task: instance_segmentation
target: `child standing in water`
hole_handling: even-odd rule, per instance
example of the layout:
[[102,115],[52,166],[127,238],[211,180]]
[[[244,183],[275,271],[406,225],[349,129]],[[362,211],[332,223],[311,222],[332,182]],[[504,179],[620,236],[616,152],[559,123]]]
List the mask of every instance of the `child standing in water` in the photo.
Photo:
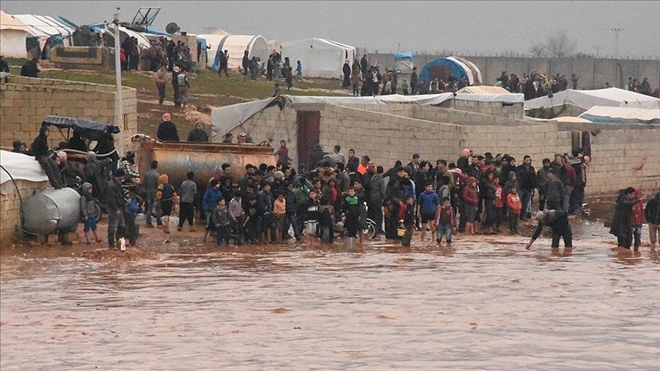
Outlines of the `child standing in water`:
[[442,204],[438,206],[436,215],[434,223],[437,230],[437,236],[436,240],[438,247],[441,243],[442,237],[444,235],[448,246],[450,246],[452,241],[452,237],[451,235],[452,229],[455,225],[455,220],[453,210],[451,203],[450,198],[447,197],[443,199]]
[[93,187],[91,183],[87,182],[82,184],[82,195],[80,199],[80,204],[81,212],[84,222],[84,226],[83,231],[87,245],[91,243],[88,237],[88,233],[91,229],[92,231],[96,242],[99,243],[103,241],[98,236],[96,231],[97,229],[96,217],[97,219],[96,205],[92,194],[93,192]]

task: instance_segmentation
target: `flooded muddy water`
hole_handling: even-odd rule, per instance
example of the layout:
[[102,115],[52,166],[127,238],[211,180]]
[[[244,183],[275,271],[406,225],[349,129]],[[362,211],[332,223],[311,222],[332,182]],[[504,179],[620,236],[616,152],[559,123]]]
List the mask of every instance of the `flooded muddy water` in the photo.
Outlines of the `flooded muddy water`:
[[573,253],[551,255],[547,238],[538,240],[531,251],[524,250],[525,238],[513,236],[457,238],[452,248],[421,244],[409,250],[383,240],[371,242],[352,252],[338,245],[332,248],[302,244],[260,248],[248,247],[228,249],[206,246],[190,249],[154,246],[156,257],[120,263],[97,261],[77,255],[43,256],[28,254],[4,258],[0,275],[0,366],[1,370],[118,369],[154,370],[195,369],[267,370],[314,369],[449,369],[544,370],[571,369],[590,370],[629,369],[656,370],[660,368],[660,259],[646,247],[639,256],[615,253],[601,229],[578,231]]

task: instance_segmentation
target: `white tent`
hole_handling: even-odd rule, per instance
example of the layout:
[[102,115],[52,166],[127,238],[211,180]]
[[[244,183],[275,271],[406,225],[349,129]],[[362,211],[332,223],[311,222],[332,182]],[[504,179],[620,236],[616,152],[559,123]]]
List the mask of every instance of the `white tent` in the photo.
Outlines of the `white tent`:
[[292,67],[295,68],[296,62],[300,59],[302,66],[303,76],[330,78],[342,78],[342,69],[345,59],[348,58],[351,66],[355,58],[356,51],[354,47],[329,40],[317,38],[311,38],[300,40],[281,43],[283,57],[289,57]]
[[26,38],[33,36],[28,26],[5,12],[0,11],[0,54],[7,57],[20,58],[27,58]]
[[60,35],[65,46],[69,46],[73,45],[72,37],[75,29],[69,25],[62,22],[53,17],[27,14],[16,15],[12,16],[30,28],[32,34],[39,37],[42,48],[50,37]]
[[[121,26],[119,26],[120,38],[120,42],[122,42],[128,37],[135,37],[138,41],[138,47],[141,49],[147,49],[151,47],[151,44],[148,38],[143,33],[137,32]],[[106,29],[104,25],[93,26],[93,29],[101,31],[105,35],[108,40],[114,40],[114,24],[109,24]],[[112,43],[107,46],[114,46],[114,43]]]
[[585,119],[595,123],[604,124],[660,124],[660,109],[647,109],[623,107],[594,106],[587,111],[581,114],[579,118]]
[[245,50],[247,50],[249,58],[255,57],[259,58],[262,63],[266,62],[270,53],[269,53],[267,41],[262,35],[224,35],[217,45],[215,54],[208,53],[209,56],[213,55],[211,67],[217,71],[219,67],[219,52],[227,50],[229,55],[228,66],[229,69],[238,69],[242,64],[242,60]]
[[551,97],[541,97],[525,101],[525,110],[544,108],[548,108],[560,106],[568,104],[587,110],[595,106],[623,107],[627,107],[649,109],[660,109],[660,99],[626,90],[615,88],[606,88],[608,89],[588,90],[569,90],[558,92]]
[[213,68],[215,58],[220,42],[227,34],[213,34],[203,34],[197,35],[197,38],[206,40],[207,50],[207,61],[206,63],[208,68]]

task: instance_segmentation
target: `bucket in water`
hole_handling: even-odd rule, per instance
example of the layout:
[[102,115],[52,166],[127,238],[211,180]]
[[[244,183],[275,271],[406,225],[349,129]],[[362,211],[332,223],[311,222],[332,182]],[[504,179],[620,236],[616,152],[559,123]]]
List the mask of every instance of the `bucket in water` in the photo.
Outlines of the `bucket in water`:
[[405,228],[398,228],[397,230],[397,234],[399,237],[403,237],[404,236],[406,231]]

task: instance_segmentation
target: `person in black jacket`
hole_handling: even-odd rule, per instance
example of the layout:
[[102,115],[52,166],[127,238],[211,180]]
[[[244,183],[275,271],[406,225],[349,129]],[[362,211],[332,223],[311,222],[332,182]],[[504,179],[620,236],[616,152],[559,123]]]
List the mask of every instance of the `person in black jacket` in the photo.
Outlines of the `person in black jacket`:
[[551,248],[555,249],[559,247],[559,242],[560,238],[563,238],[565,248],[570,249],[572,248],[572,230],[568,220],[568,213],[560,210],[546,210],[540,211],[536,214],[536,219],[539,221],[536,229],[530,240],[525,247],[526,249],[530,249],[535,240],[539,237],[542,232],[544,227],[549,226],[552,230],[552,239]]
[[649,200],[646,205],[645,212],[645,217],[648,224],[650,237],[651,250],[654,251],[660,230],[660,191],[655,196],[655,197]]
[[125,173],[122,169],[117,169],[114,174],[114,177],[107,182],[103,196],[103,201],[109,218],[108,223],[108,241],[110,249],[114,249],[118,240],[124,236],[126,226],[124,218],[124,207],[126,202],[120,181],[124,177]]
[[34,58],[31,60],[29,60],[24,63],[21,68],[21,76],[37,78],[40,71],[38,67],[38,59]]
[[176,142],[180,141],[177,129],[175,124],[171,120],[171,115],[168,113],[164,113],[162,116],[163,121],[159,125],[157,133],[157,139],[164,141],[172,141]]
[[203,143],[208,142],[208,135],[203,128],[203,124],[199,121],[196,125],[195,129],[191,130],[188,135],[187,140],[189,142],[194,142]]
[[34,140],[31,146],[31,149],[35,157],[44,170],[53,188],[58,189],[63,188],[60,179],[60,174],[57,165],[51,157],[51,155],[47,139],[49,134],[49,130],[47,126],[42,126],[40,129],[39,134]]
[[534,191],[537,187],[538,182],[536,172],[534,168],[531,164],[532,160],[529,155],[525,155],[523,159],[523,164],[517,167],[516,169],[519,185],[519,192],[523,208],[522,209],[519,215],[519,219],[521,220],[526,217],[526,218],[531,219],[531,201]]
[[8,63],[4,60],[4,56],[2,55],[0,55],[0,72],[10,73],[10,69]]
[[629,249],[632,244],[632,227],[631,223],[632,215],[632,206],[640,199],[635,194],[634,188],[629,187],[624,190],[621,190],[618,197],[612,222],[609,232],[617,237],[617,246],[622,248]]

